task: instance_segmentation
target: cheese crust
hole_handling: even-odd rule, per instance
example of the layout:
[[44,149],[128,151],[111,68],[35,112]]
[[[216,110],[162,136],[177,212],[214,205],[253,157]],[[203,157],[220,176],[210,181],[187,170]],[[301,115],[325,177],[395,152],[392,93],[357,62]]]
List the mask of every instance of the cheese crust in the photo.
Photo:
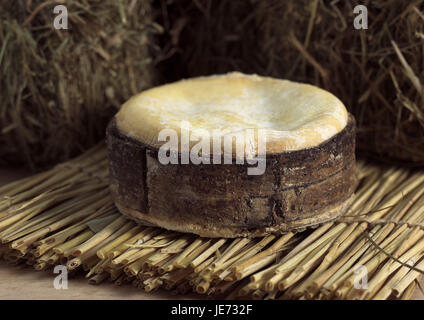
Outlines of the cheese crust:
[[[236,136],[250,129],[260,129],[266,140],[266,154],[273,154],[310,148],[319,145],[342,131],[346,126],[348,119],[348,113],[342,102],[332,94],[312,85],[271,78],[234,72],[228,74],[188,79],[147,90],[133,97],[124,104],[116,116],[117,128],[125,135],[155,149],[159,148],[166,142],[157,140],[162,129],[173,129],[178,135],[180,143],[182,126],[191,133],[190,149],[198,142],[197,138],[205,137],[205,132],[209,133],[210,145],[215,141],[222,141],[228,135]],[[233,138],[232,152],[235,156],[236,142]],[[256,151],[257,140],[255,140],[251,149]],[[221,152],[224,152],[224,143],[221,143]]]
[[131,138],[119,131],[113,119],[109,125],[107,132],[107,140],[110,165],[110,191],[116,205],[122,213],[145,225],[153,225],[177,231],[194,233],[206,237],[258,237],[269,233],[299,230],[335,219],[348,209],[357,183],[355,172],[355,119],[350,114],[346,128],[332,138],[315,147],[291,152],[269,155],[266,159],[266,170],[263,175],[247,176],[247,164],[239,165],[235,164],[205,165],[186,164],[164,165],[159,162],[157,150]]
[[[349,208],[357,182],[355,174],[355,121],[340,101],[330,93],[313,86],[289,81],[238,73],[189,79],[158,87],[140,93],[124,104],[107,129],[107,138],[110,166],[110,188],[115,204],[122,213],[143,224],[158,226],[171,230],[194,233],[204,237],[256,237],[271,233],[300,230],[334,219]],[[232,135],[232,158],[238,159],[237,137],[246,133],[250,129],[257,130],[248,146],[254,156],[260,141],[259,132],[265,135],[266,149],[264,172],[258,175],[248,175],[249,162],[213,163],[184,163],[180,160],[170,164],[162,162],[160,146],[169,141],[159,141],[164,129],[171,129],[178,138],[177,159],[183,159],[182,142],[188,131],[190,151],[207,136],[210,155],[227,154],[225,139]],[[218,150],[215,145],[216,140],[221,142]],[[246,158],[250,156],[245,146]]]

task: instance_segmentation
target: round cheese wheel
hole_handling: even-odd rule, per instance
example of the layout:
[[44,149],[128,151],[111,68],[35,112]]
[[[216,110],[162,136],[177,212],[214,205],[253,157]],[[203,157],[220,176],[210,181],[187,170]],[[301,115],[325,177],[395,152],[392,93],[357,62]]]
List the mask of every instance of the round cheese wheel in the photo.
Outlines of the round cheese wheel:
[[[123,105],[116,117],[117,127],[129,137],[155,148],[159,148],[164,143],[158,140],[159,133],[165,128],[175,130],[181,140],[181,128],[188,128],[192,137],[202,137],[206,131],[210,134],[211,144],[214,137],[216,141],[227,135],[241,133],[248,129],[260,129],[266,140],[266,152],[271,154],[299,150],[316,146],[340,132],[347,124],[348,114],[342,102],[332,94],[312,85],[253,75],[246,75],[234,72],[229,74],[189,79],[147,90],[133,97]],[[190,150],[197,143],[193,138],[190,142]]]
[[211,237],[261,236],[268,233],[300,230],[334,219],[348,209],[356,185],[355,168],[355,122],[340,100],[327,91],[311,85],[241,73],[221,75],[188,79],[147,90],[133,97],[125,103],[108,127],[107,136],[110,164],[110,189],[116,205],[121,212],[144,224]]

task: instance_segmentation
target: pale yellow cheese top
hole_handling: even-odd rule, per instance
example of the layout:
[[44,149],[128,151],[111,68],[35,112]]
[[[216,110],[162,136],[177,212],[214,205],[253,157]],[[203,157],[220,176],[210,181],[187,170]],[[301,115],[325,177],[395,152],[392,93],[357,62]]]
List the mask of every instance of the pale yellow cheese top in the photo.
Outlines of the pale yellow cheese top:
[[[116,117],[117,125],[121,132],[130,137],[156,148],[160,147],[165,142],[157,140],[161,129],[174,129],[180,136],[181,126],[189,128],[192,137],[203,137],[205,132],[209,132],[212,146],[212,137],[219,138],[240,133],[249,129],[262,129],[260,133],[266,135],[266,153],[279,153],[313,147],[318,145],[337,134],[346,126],[348,118],[347,110],[341,101],[330,93],[315,86],[290,81],[234,72],[229,74],[187,79],[146,90],[128,100],[122,107]],[[196,145],[197,141],[191,141],[190,146]]]

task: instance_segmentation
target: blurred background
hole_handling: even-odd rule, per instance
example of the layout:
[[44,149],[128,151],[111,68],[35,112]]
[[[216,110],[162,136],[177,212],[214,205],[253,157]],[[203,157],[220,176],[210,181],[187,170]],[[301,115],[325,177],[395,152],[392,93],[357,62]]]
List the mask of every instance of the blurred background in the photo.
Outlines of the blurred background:
[[[153,86],[187,77],[239,71],[310,83],[328,90],[340,98],[356,118],[358,126],[358,154],[380,161],[418,167],[424,164],[424,0],[381,0],[365,1],[309,0],[84,0],[51,1],[41,0],[1,0],[0,5],[0,98],[0,164],[26,167],[37,171],[74,156],[103,139],[106,125],[122,103],[136,93]],[[57,15],[53,11],[56,5],[65,5],[68,16],[68,29],[55,29],[53,22]],[[354,24],[356,4],[367,8],[368,29],[355,29]]]

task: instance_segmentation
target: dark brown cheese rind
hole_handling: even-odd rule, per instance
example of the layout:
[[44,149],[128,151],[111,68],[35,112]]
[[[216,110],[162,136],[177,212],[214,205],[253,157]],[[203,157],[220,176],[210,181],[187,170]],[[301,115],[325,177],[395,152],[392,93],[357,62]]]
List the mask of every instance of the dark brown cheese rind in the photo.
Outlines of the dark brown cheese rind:
[[117,127],[115,120],[112,120],[107,130],[107,138],[110,166],[110,188],[115,203],[121,212],[145,224],[156,225],[167,229],[198,234],[207,237],[235,237],[244,236],[255,237],[274,232],[285,232],[319,224],[334,219],[346,210],[351,200],[356,185],[355,166],[355,122],[353,116],[349,115],[348,124],[343,130],[332,138],[317,146],[312,148],[278,154],[267,154],[265,174],[256,176],[247,174],[248,165],[226,164],[175,164],[161,165],[158,160],[158,151],[121,133]]

